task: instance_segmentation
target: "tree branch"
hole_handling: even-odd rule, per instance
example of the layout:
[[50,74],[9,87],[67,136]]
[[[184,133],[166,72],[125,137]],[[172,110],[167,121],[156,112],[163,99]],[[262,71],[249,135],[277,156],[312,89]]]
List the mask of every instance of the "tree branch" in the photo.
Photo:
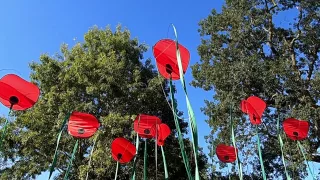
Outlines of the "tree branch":
[[294,50],[294,45],[295,41],[299,38],[301,34],[300,25],[302,18],[302,11],[303,10],[299,9],[300,13],[299,14],[299,20],[297,26],[298,32],[296,36],[292,39],[289,45],[289,48],[291,55],[290,55],[293,67],[296,71],[298,71],[300,77],[301,73],[298,68],[296,64],[296,56]]
[[320,162],[320,155],[316,154],[312,154],[311,159],[312,161],[316,162]]
[[267,44],[270,48],[273,54],[275,54],[277,57],[279,53],[278,52],[274,47],[272,42],[273,36],[273,26],[272,22],[273,20],[271,12],[273,9],[277,7],[277,4],[276,4],[269,9],[268,4],[269,3],[265,0],[265,5],[266,11],[268,18],[268,29],[267,29],[263,27],[264,30],[268,33]]
[[271,10],[277,7],[278,7],[278,6],[274,0],[272,0],[273,4],[273,6],[269,9]]
[[299,7],[299,19],[297,25],[298,35],[297,33],[296,37],[293,38],[290,44],[290,47],[292,47],[292,49],[295,42],[300,36],[301,34],[300,25],[302,18],[302,11]]
[[314,69],[314,65],[316,61],[318,58],[317,52],[319,51],[319,46],[317,45],[314,49],[313,53],[312,51],[311,54],[311,61],[309,65],[309,69],[307,77],[307,81],[310,82],[312,74],[313,74]]

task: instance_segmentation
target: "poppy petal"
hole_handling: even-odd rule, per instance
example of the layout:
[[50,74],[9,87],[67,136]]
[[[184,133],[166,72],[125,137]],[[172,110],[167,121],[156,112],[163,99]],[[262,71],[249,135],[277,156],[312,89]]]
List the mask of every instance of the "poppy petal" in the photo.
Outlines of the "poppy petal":
[[216,148],[216,153],[219,160],[225,163],[231,163],[235,161],[236,159],[236,152],[238,152],[238,150],[232,146],[228,146],[223,144],[219,144]]
[[261,117],[256,113],[254,111],[253,113],[249,113],[249,118],[251,123],[255,125],[258,125],[262,123]]
[[[176,53],[176,43],[174,40],[168,39],[162,39],[155,44],[153,48],[153,54],[156,60],[157,66],[161,75],[165,78],[168,79],[170,78],[170,73],[173,80],[181,79],[180,78],[180,76],[178,64]],[[183,72],[185,73],[188,67],[190,59],[190,54],[188,50],[183,46],[179,43],[179,47],[182,64]]]
[[40,95],[40,91],[38,87],[34,84],[25,80],[18,76],[13,74],[10,74],[6,75],[0,79],[0,102],[4,105],[9,108],[11,107],[11,104],[13,104],[12,109],[15,110],[25,110],[32,107],[38,100],[38,99]]
[[113,159],[120,162],[121,163],[126,163],[130,162],[135,155],[136,153],[136,149],[134,145],[128,140],[124,138],[120,137],[121,138],[117,138],[112,142],[111,147],[111,151]]
[[100,125],[99,121],[96,118],[96,117],[90,114],[78,112],[73,112],[70,117],[69,119],[68,126],[68,131],[71,136],[78,138],[89,138],[94,135],[94,134],[98,129]]
[[257,125],[262,123],[262,118],[263,112],[264,112],[266,107],[266,103],[261,99],[257,97],[253,96],[251,96],[246,100],[242,100],[240,104],[241,111],[249,115],[250,121],[252,124]]
[[288,137],[293,140],[301,140],[305,139],[308,135],[309,127],[309,122],[301,120],[298,120],[294,118],[289,118],[285,120],[284,119],[283,126],[284,130]]
[[247,107],[249,103],[245,100],[242,100],[240,104],[241,110],[242,112],[248,114],[248,107]]
[[[163,146],[166,138],[170,135],[171,131],[169,127],[168,125],[167,127],[167,125],[163,123],[159,125],[156,125],[152,128],[152,136],[155,137],[156,137],[157,134],[157,142],[158,146]],[[156,133],[156,129],[155,127],[157,126],[158,127],[157,130],[158,130]]]
[[247,99],[247,100],[255,110],[260,117],[262,116],[264,111],[265,111],[266,107],[266,105],[265,101],[264,101],[258,97],[254,96],[252,96]]
[[154,116],[147,115],[143,114],[139,114],[136,118],[134,122],[134,129],[136,133],[138,133],[139,136],[145,138],[152,138],[154,137],[151,132],[152,129],[155,124],[161,124],[161,120],[158,117]]

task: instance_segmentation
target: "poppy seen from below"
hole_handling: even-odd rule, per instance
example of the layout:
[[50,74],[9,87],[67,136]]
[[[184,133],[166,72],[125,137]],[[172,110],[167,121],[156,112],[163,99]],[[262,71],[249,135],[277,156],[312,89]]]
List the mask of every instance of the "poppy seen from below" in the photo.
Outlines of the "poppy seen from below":
[[128,140],[124,138],[120,137],[121,138],[117,138],[112,142],[111,147],[111,151],[113,159],[121,163],[127,163],[131,161],[135,155],[136,153],[136,149],[134,145]]
[[[176,52],[176,43],[174,40],[168,39],[162,39],[155,44],[153,48],[153,54],[156,60],[157,66],[161,75],[166,79],[170,79],[170,73],[171,75],[172,80],[176,80],[180,79],[180,76],[178,64]],[[180,55],[182,63],[182,68],[184,73],[185,73],[188,67],[190,59],[190,54],[188,50],[183,46],[179,44]]]
[[249,115],[250,121],[251,123],[256,125],[261,124],[262,120],[261,120],[264,110],[265,112],[266,107],[266,103],[261,99],[255,96],[251,96],[246,100],[242,100],[240,105],[241,107],[242,112],[243,112]]
[[5,106],[14,110],[25,110],[32,107],[38,100],[38,99],[40,95],[40,89],[34,84],[25,80],[18,76],[14,74],[10,74],[6,75],[0,79],[0,102]]
[[298,120],[294,118],[287,118],[289,119],[284,120],[283,125],[284,130],[288,137],[293,140],[302,140],[306,138],[308,134],[309,128],[309,124],[307,121],[299,120]]
[[154,116],[147,115],[143,114],[139,114],[136,118],[134,122],[134,128],[135,132],[137,132],[140,137],[147,138],[152,138],[154,137],[151,132],[154,125],[159,124],[161,124],[161,120],[158,117]]
[[216,153],[219,160],[225,163],[231,163],[235,161],[237,156],[236,155],[237,149],[236,149],[232,146],[228,146],[223,144],[219,144],[216,148]]
[[94,135],[94,134],[98,129],[100,125],[99,121],[97,120],[95,116],[92,115],[87,113],[77,112],[73,112],[70,117],[69,119],[68,126],[68,131],[71,136],[78,138],[89,138]]
[[[163,146],[166,138],[170,135],[171,131],[169,127],[169,126],[165,125],[167,124],[162,123],[159,125],[154,125],[152,129],[152,136],[155,137],[156,137],[158,146]],[[156,130],[157,128],[157,132]]]

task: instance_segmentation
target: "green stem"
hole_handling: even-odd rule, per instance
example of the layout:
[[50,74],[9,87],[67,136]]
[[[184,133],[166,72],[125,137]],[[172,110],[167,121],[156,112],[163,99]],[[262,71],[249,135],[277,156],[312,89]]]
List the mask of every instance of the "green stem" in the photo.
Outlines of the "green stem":
[[264,180],[266,180],[266,176],[264,167],[262,155],[261,148],[260,140],[258,131],[258,127],[256,126],[257,141],[258,145],[258,150],[260,163],[262,171],[263,179]]
[[90,169],[91,165],[91,161],[93,152],[95,147],[96,142],[98,138],[99,134],[95,137],[95,138],[91,151],[88,165],[88,169],[86,177],[86,180],[88,179]]
[[144,173],[144,175],[143,173],[144,177],[144,180],[147,180],[147,139],[145,139],[145,143],[144,154],[144,171],[143,169]]
[[155,144],[155,162],[156,170],[155,174],[156,176],[156,180],[157,180],[158,174],[157,176],[158,170],[157,167],[158,169],[157,164],[157,157],[158,151],[157,153],[158,148],[157,150],[157,144],[158,130],[158,126],[156,123],[156,129]]
[[187,109],[188,109],[189,121],[191,126],[190,131],[191,129],[191,136],[193,140],[193,150],[195,162],[195,179],[198,180],[200,179],[199,173],[197,160],[198,158],[198,138],[197,125],[194,113],[189,99],[187,93],[187,91],[185,83],[183,70],[180,52],[179,48],[178,37],[176,29],[174,25],[172,24],[174,31],[176,39],[176,55],[178,63],[180,78],[184,91],[186,99]]
[[314,176],[313,172],[312,172],[308,162],[306,158],[305,154],[303,150],[303,148],[299,141],[297,141],[298,147],[300,150],[307,165],[308,169],[311,174],[313,178],[314,179],[315,179]]
[[51,177],[57,162],[58,152],[59,143],[64,129],[65,128],[65,124],[66,124],[71,114],[72,113],[68,113],[65,117],[65,119],[64,119],[62,124],[59,130],[59,132],[56,144],[55,152],[53,160],[51,166],[49,170],[49,177],[48,179],[52,178]]
[[238,167],[239,175],[240,180],[242,180],[243,179],[242,166],[237,152],[236,147],[236,143],[234,130],[233,125],[232,107],[231,105],[230,109],[230,113],[231,125],[231,135],[233,147],[235,148],[235,151],[237,162]]
[[[136,135],[136,144],[135,142],[136,148],[136,154],[134,158],[134,160],[132,172],[132,180],[135,180],[136,173],[135,170],[136,170],[137,156],[139,148],[139,136],[137,132]],[[140,126],[140,117],[139,115],[138,126],[138,130]]]
[[68,175],[71,169],[73,160],[74,160],[76,152],[77,152],[78,144],[79,144],[79,140],[77,139],[75,146],[74,146],[70,161],[69,162],[67,170],[64,177],[64,180],[67,180],[68,179]]
[[168,178],[168,173],[166,161],[165,154],[163,148],[163,146],[161,146],[162,155],[163,159],[164,168],[165,172],[165,180],[169,179]]
[[282,160],[285,170],[285,172],[287,180],[291,180],[291,179],[287,171],[286,165],[284,157],[284,153],[283,148],[284,144],[283,146],[283,141],[281,137],[280,130],[279,132],[280,127],[279,123],[280,124],[279,120],[280,122],[280,115],[278,116],[277,125],[277,129],[278,139],[280,144],[281,152]]
[[178,133],[178,139],[181,152],[181,153],[185,166],[188,177],[189,180],[191,180],[193,179],[191,173],[191,171],[188,158],[186,153],[184,144],[180,127],[178,120],[178,117],[174,114],[176,114],[176,106],[175,99],[174,95],[173,90],[172,78],[170,77],[169,83],[170,93],[171,102],[175,125]]
[[118,170],[119,166],[119,162],[117,160],[116,171],[114,180],[118,179],[117,178]]

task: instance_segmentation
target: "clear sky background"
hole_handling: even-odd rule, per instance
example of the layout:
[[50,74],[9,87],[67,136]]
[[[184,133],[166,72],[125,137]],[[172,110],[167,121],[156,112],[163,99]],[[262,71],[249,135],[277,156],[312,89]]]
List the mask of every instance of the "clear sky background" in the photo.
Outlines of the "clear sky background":
[[[15,73],[28,80],[30,72],[28,64],[33,61],[39,61],[39,56],[43,53],[47,53],[53,55],[58,52],[61,44],[66,43],[71,47],[77,42],[82,42],[84,34],[95,25],[104,28],[109,24],[113,30],[120,23],[131,31],[132,37],[137,37],[141,43],[146,43],[150,47],[148,52],[145,54],[145,58],[153,58],[151,47],[159,40],[166,37],[173,38],[173,33],[172,28],[168,29],[171,22],[176,26],[178,32],[180,43],[189,49],[191,55],[190,66],[196,63],[199,59],[197,52],[197,47],[200,43],[200,37],[198,31],[198,22],[209,15],[213,7],[220,12],[223,2],[222,0],[181,0],[177,1],[167,0],[158,1],[144,0],[116,0],[112,1],[102,0],[93,0],[89,1],[79,0],[52,0],[42,1],[38,0],[24,1],[10,0],[10,1],[0,1],[0,70],[0,77],[8,73]],[[208,153],[204,137],[210,133],[209,127],[205,122],[206,117],[201,113],[200,108],[204,106],[204,99],[211,99],[213,92],[208,92],[188,86],[188,90],[191,102],[196,115],[198,125],[199,139],[200,146]],[[178,88],[177,96],[179,109],[185,112],[185,116],[187,116],[187,112],[184,95],[182,90],[180,81],[174,82]],[[186,74],[186,83],[189,84],[192,79],[190,67]],[[0,116],[6,116],[8,111],[4,106],[0,106]],[[47,172],[42,175],[36,179],[47,179]],[[4,69],[15,69],[13,70],[2,70]]]
[[[146,43],[150,47],[148,52],[145,54],[145,58],[152,58],[154,63],[154,59],[150,48],[159,40],[166,37],[173,38],[173,33],[172,28],[168,28],[171,22],[175,25],[177,29],[180,43],[187,47],[191,54],[190,66],[199,61],[199,57],[197,51],[197,46],[200,45],[200,37],[198,31],[198,24],[200,20],[206,18],[210,13],[213,8],[220,12],[224,0],[174,0],[164,0],[160,1],[144,0],[116,0],[112,1],[102,0],[93,0],[89,1],[79,0],[34,0],[26,1],[9,0],[0,2],[0,77],[8,73],[15,73],[28,80],[30,72],[28,65],[31,61],[39,61],[39,56],[43,53],[47,53],[53,55],[58,52],[62,43],[68,43],[70,48],[77,42],[82,42],[84,34],[92,27],[96,25],[101,28],[105,28],[109,24],[113,30],[120,23],[131,31],[132,38],[137,37],[141,43]],[[186,74],[187,87],[192,105],[195,112],[198,125],[199,139],[200,146],[204,148],[205,153],[209,152],[203,136],[210,134],[210,130],[205,121],[206,118],[200,110],[204,105],[204,99],[212,100],[213,91],[206,92],[201,89],[194,88],[188,85],[193,80],[190,67]],[[180,81],[175,81],[178,90],[177,94],[179,109],[185,112],[185,118],[187,113],[184,94],[181,88]],[[277,23],[282,26],[288,24],[288,20],[295,16],[296,12],[280,15],[277,19]],[[0,116],[6,116],[9,110],[0,104]],[[36,179],[47,179],[49,174],[45,173]],[[3,70],[5,69],[15,69],[13,70]]]

